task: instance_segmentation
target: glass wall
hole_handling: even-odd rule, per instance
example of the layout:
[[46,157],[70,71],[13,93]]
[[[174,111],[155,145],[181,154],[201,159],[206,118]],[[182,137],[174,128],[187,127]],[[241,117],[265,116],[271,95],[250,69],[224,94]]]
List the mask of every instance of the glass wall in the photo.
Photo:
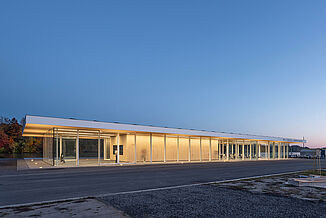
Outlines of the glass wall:
[[189,152],[192,152],[189,149],[189,138],[187,137],[179,137],[179,161],[185,162],[183,161],[189,161]]
[[217,139],[211,139],[211,148],[212,154],[211,152],[212,157],[211,155],[212,160],[219,160],[219,146],[218,142],[219,143]]
[[[171,137],[166,137],[166,161],[169,162],[174,162],[178,160],[178,137],[174,136],[169,136]],[[179,151],[180,153],[180,150]]]
[[201,140],[201,153],[202,157],[201,160],[204,161],[209,161],[210,145],[210,140],[211,139],[207,138],[202,137]]
[[136,146],[137,162],[141,162],[143,163],[152,161],[150,159],[150,134],[145,134],[137,133],[136,138]]
[[54,154],[53,137],[53,129],[49,129],[44,135],[43,140],[43,161],[51,165],[54,165]]
[[164,157],[165,147],[166,139],[164,135],[154,134],[152,136],[152,150],[153,154],[152,159],[153,162],[161,162],[165,161]]
[[200,161],[200,139],[199,137],[197,138],[191,138],[190,141],[191,147],[190,145],[191,149],[191,161]]
[[182,136],[152,133],[139,133],[125,132],[121,133],[113,132],[102,132],[98,130],[92,130],[65,128],[56,128],[48,130],[44,135],[43,152],[43,160],[52,165],[70,166],[83,165],[87,166],[120,163],[150,163],[202,161],[257,159],[268,159],[268,153],[273,159],[273,149],[275,157],[285,158],[286,152],[286,144],[275,143],[271,142],[228,139],[212,138],[208,137]]

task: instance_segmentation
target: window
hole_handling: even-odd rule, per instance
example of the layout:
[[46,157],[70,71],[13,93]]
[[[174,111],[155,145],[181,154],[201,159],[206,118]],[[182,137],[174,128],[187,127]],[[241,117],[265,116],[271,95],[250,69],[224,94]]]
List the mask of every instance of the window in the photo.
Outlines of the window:
[[[119,145],[119,155],[123,155],[123,145]],[[115,155],[115,153],[117,150],[117,145],[113,145],[113,155]]]

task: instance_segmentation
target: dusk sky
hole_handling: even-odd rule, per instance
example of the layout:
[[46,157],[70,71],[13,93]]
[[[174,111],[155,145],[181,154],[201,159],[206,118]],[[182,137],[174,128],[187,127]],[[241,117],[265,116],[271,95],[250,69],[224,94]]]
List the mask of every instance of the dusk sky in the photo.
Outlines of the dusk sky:
[[0,89],[1,93],[0,116],[23,118],[26,114],[130,123],[244,133],[300,138],[305,137],[310,147],[326,146],[326,1],[260,1],[192,1],[188,0],[166,1],[99,1],[66,1],[9,1],[1,0],[0,5]]

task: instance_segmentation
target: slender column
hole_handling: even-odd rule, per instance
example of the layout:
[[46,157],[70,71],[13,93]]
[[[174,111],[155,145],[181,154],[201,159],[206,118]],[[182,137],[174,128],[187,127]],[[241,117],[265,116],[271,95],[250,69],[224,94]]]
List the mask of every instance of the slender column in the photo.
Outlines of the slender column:
[[200,136],[200,161],[202,161],[202,140]]
[[244,150],[245,146],[244,141],[242,143],[242,160],[245,160],[245,151],[244,153],[245,148]]
[[258,141],[257,145],[258,149],[258,152],[257,159],[261,158],[261,145]]
[[226,147],[227,145],[226,149],[227,155],[227,160],[229,160],[229,141],[227,139],[227,144]]
[[100,165],[100,131],[98,131],[98,165]]
[[60,153],[60,159],[61,159],[63,151],[62,142],[62,137],[60,134],[60,150],[59,155]]
[[237,143],[237,158],[239,158],[240,152],[240,145],[241,144]]
[[222,141],[221,144],[221,154],[223,160],[224,158],[224,149],[225,151],[224,146],[224,141]]
[[179,136],[177,136],[177,162],[179,162]]
[[279,160],[281,156],[280,154],[281,152],[279,151],[281,151],[280,147],[281,149],[281,144],[282,143],[278,142],[278,158]]
[[103,159],[106,160],[107,159],[106,155],[107,151],[107,147],[106,149],[107,145],[107,140],[105,137],[103,140]]
[[287,150],[286,154],[288,155],[286,157],[288,160],[289,156],[289,144],[287,144]]
[[166,133],[164,136],[164,162],[166,162]]
[[283,143],[283,159],[287,158],[286,157],[286,145],[287,144]]
[[137,163],[137,142],[136,138],[137,140],[136,133],[135,131],[134,140],[134,159],[135,157],[134,162]]
[[234,152],[234,144],[232,142],[231,147],[231,152],[233,158]]
[[275,142],[273,142],[272,145],[272,159],[275,159]]
[[[150,133],[150,163],[152,163],[152,153],[153,155],[152,148],[152,133]],[[164,163],[165,161],[165,148],[164,150]]]
[[267,159],[270,159],[270,143],[268,140],[267,151]]
[[251,161],[252,159],[252,144],[250,142],[249,146],[250,146],[249,152],[250,150],[250,155],[249,156]]
[[220,143],[218,139],[217,142],[217,155],[218,155],[217,159],[220,160],[220,152],[221,154],[220,150],[221,152]]
[[235,143],[235,149],[234,147],[235,151],[234,153],[236,154],[234,156],[236,160],[238,157],[238,143]]
[[188,155],[188,160],[190,163],[191,159],[191,139],[189,136],[189,142],[188,146],[189,144]]
[[120,140],[120,135],[121,134],[117,133],[117,163],[120,163],[120,156],[119,158],[120,154],[120,144],[119,146]]
[[211,140],[211,136],[209,139],[209,161],[212,161],[212,153]]
[[58,130],[55,131],[57,131],[56,134],[56,165],[58,165],[59,161],[59,143]]
[[79,166],[79,130],[77,130],[76,145],[76,165]]

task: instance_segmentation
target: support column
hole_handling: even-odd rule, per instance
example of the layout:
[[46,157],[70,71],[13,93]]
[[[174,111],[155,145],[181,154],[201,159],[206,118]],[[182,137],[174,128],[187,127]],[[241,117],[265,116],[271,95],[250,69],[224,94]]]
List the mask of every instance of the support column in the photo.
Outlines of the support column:
[[177,136],[177,162],[179,162],[179,136]]
[[221,141],[217,140],[217,152],[218,156],[217,159],[220,160],[221,149],[220,146],[220,142]]
[[257,159],[261,158],[261,145],[258,141],[257,146],[258,148]]
[[166,162],[166,133],[164,136],[164,162]]
[[224,146],[224,141],[222,141],[221,146],[221,154],[223,160],[224,158],[224,149],[225,151]]
[[267,153],[267,158],[269,161],[270,157],[270,143],[268,140]]
[[280,156],[281,151],[280,153],[281,149],[281,144],[282,143],[278,142],[278,159],[280,159],[281,155]]
[[252,144],[251,143],[249,144],[250,148],[249,151],[250,153],[249,158],[250,156],[250,160],[252,160]]
[[188,146],[189,144],[188,155],[188,160],[190,163],[191,159],[191,139],[189,136],[189,141]]
[[242,145],[242,160],[245,160],[245,144],[243,140]]
[[119,158],[120,154],[120,144],[119,146],[120,139],[120,135],[121,134],[117,133],[117,162],[119,165],[120,161],[120,156]]
[[[152,163],[152,153],[153,155],[152,148],[152,133],[150,133],[150,163]],[[165,161],[165,148],[164,150],[164,163]]]
[[200,136],[200,163],[202,160],[202,140]]
[[234,144],[232,142],[231,146],[231,150],[232,158],[234,157]]
[[76,145],[76,165],[79,166],[79,130],[77,130]]
[[275,142],[273,142],[272,145],[272,159],[275,159]]
[[287,158],[286,157],[286,145],[287,144],[283,143],[283,159]]
[[107,159],[106,155],[107,151],[107,140],[105,137],[103,140],[103,160],[106,160]]
[[227,156],[227,160],[229,160],[229,141],[227,140],[226,148]]
[[62,137],[60,134],[60,143],[59,141],[60,145],[60,151],[59,153],[60,157],[60,161],[63,153],[62,141]]
[[98,131],[98,165],[100,165],[100,131]]
[[287,144],[287,150],[286,154],[288,155],[286,157],[288,160],[289,156],[289,144]]
[[212,153],[211,140],[211,136],[209,139],[209,161],[212,161]]
[[57,131],[56,136],[56,167],[58,165],[59,161],[59,143],[58,130],[55,131]]
[[135,158],[134,162],[137,163],[137,142],[136,138],[137,140],[136,133],[135,131],[134,142],[134,158]]

